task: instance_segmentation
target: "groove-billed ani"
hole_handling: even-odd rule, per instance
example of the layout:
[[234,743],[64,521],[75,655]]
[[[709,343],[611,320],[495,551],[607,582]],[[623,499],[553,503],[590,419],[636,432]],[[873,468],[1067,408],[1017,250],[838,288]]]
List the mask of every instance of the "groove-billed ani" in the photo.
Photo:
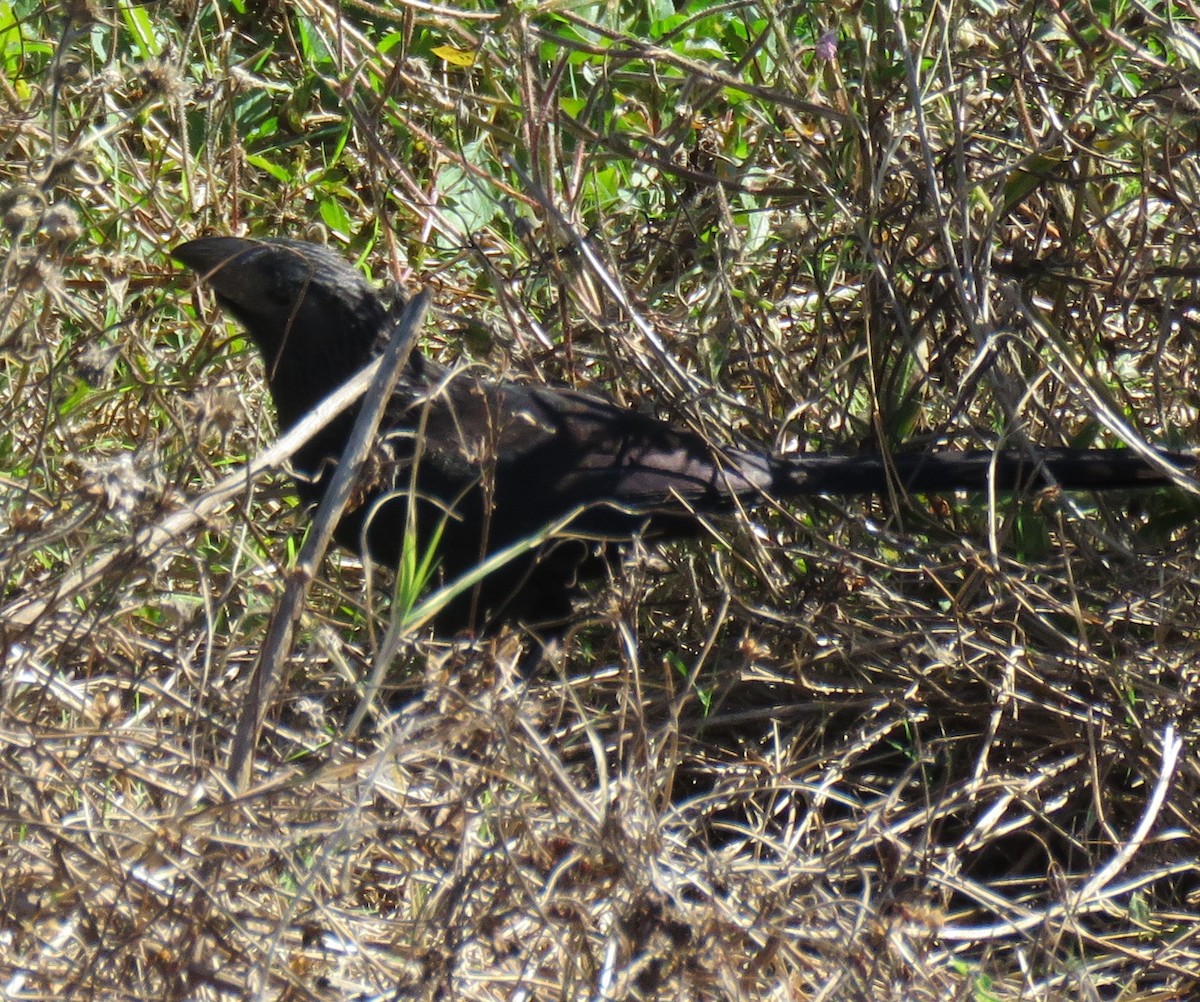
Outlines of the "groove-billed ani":
[[[389,404],[373,457],[335,537],[347,548],[367,551],[374,560],[393,565],[399,560],[410,498],[417,498],[416,525],[423,546],[440,530],[437,556],[448,581],[478,565],[486,556],[530,536],[582,506],[566,535],[512,561],[438,616],[439,630],[486,629],[506,619],[537,624],[566,618],[575,581],[602,572],[605,546],[643,532],[652,537],[686,536],[698,530],[698,515],[727,511],[738,501],[826,494],[862,494],[886,492],[889,482],[912,491],[983,489],[992,477],[998,489],[1009,489],[1041,479],[1069,488],[1114,488],[1165,484],[1167,478],[1128,450],[1040,449],[1037,462],[1017,452],[896,453],[889,457],[812,454],[787,459],[731,448],[716,449],[698,434],[575,390],[517,385],[485,378],[470,367],[451,371],[413,352]],[[218,300],[245,326],[265,358],[268,382],[282,428],[288,428],[381,351],[391,328],[388,312],[369,284],[347,263],[325,247],[304,242],[211,237],[184,243],[173,254],[215,290]],[[356,411],[351,407],[306,444],[293,459],[302,501],[318,502],[350,433]],[[1166,458],[1190,470],[1197,464],[1193,455],[1166,454]]]

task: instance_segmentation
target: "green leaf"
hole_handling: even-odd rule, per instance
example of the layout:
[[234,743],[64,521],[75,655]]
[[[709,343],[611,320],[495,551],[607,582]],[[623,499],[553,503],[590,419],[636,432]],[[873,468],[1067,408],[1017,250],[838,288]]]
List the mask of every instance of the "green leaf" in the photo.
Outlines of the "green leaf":
[[302,15],[297,15],[296,20],[302,51],[311,66],[327,67],[333,63],[331,54],[324,41],[322,36],[315,26],[312,20]]
[[121,4],[121,15],[127,27],[133,35],[140,55],[143,60],[147,60],[158,57],[162,51],[162,47],[155,33],[153,25],[146,7],[139,5]]
[[1023,159],[1011,172],[1004,186],[1004,202],[1000,218],[1004,218],[1031,193],[1047,181],[1062,176],[1064,166],[1069,162],[1069,158],[1060,150],[1044,153],[1037,153]]
[[248,154],[246,157],[246,162],[264,171],[277,180],[285,183],[291,181],[291,174],[283,167],[257,154]]
[[348,237],[352,234],[354,227],[353,221],[340,202],[332,197],[321,200],[319,207],[319,212],[326,225],[335,232],[343,236]]

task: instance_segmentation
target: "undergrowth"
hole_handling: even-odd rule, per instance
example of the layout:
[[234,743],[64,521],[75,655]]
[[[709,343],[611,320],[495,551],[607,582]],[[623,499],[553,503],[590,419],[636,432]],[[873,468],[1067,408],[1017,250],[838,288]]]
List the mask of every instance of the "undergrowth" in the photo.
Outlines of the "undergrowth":
[[1105,495],[925,496],[758,507],[686,545],[629,547],[624,564],[592,589],[563,645],[540,656],[519,632],[478,644],[389,628],[417,599],[344,553],[326,560],[277,685],[246,790],[225,775],[249,679],[306,523],[283,471],[242,472],[275,436],[259,363],[244,337],[168,259],[171,246],[208,232],[324,239],[382,283],[429,287],[437,305],[421,347],[439,360],[485,365],[506,378],[577,385],[734,443],[784,451],[1152,443],[1197,446],[1198,35],[1191,3],[674,4],[182,3],[3,2],[0,14],[0,985],[4,998],[1185,999],[1198,991],[1197,496],[1185,489]]

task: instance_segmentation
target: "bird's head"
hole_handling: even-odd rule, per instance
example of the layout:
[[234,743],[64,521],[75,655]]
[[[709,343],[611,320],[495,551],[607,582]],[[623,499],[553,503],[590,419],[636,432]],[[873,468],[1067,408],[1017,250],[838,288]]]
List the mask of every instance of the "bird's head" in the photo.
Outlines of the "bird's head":
[[263,355],[269,383],[283,426],[290,426],[328,393],[367,364],[380,347],[380,338],[386,333],[388,312],[369,283],[351,266],[323,245],[285,239],[246,239],[230,237],[204,237],[183,244],[173,250],[173,257],[195,271],[215,293],[220,304],[242,323]]
[[387,313],[368,281],[334,252],[319,244],[283,239],[246,239],[230,237],[206,237],[183,243],[172,252],[174,258],[195,271],[215,292],[220,303],[243,324],[263,354],[269,368],[285,363],[288,355],[297,355],[312,363],[332,348],[359,356],[357,365],[365,364]]

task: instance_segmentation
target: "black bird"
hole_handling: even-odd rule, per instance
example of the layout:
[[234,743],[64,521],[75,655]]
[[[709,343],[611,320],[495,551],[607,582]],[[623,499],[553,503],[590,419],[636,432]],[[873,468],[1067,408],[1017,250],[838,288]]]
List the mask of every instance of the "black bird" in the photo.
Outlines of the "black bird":
[[[449,370],[413,352],[388,407],[366,479],[335,534],[341,544],[394,567],[400,558],[410,499],[415,498],[418,539],[425,545],[440,530],[437,555],[447,582],[477,566],[484,558],[581,509],[564,536],[512,561],[441,612],[435,623],[442,632],[491,629],[507,619],[537,626],[566,619],[576,581],[601,574],[606,549],[641,532],[656,538],[695,535],[701,516],[764,498],[882,493],[890,483],[911,491],[983,489],[993,475],[1000,490],[1040,481],[1068,488],[1121,488],[1167,484],[1168,477],[1128,450],[1048,449],[1029,454],[983,451],[850,456],[818,454],[781,458],[734,448],[715,448],[698,434],[588,394],[562,388],[531,387],[484,378],[473,368]],[[264,357],[270,391],[284,430],[381,352],[391,328],[388,311],[368,283],[340,257],[325,247],[300,241],[208,237],[176,247],[173,257],[197,272],[248,331]],[[299,495],[306,504],[320,501],[357,415],[352,407],[306,444],[293,459]],[[1189,471],[1197,466],[1194,455],[1163,453],[1164,458]]]

